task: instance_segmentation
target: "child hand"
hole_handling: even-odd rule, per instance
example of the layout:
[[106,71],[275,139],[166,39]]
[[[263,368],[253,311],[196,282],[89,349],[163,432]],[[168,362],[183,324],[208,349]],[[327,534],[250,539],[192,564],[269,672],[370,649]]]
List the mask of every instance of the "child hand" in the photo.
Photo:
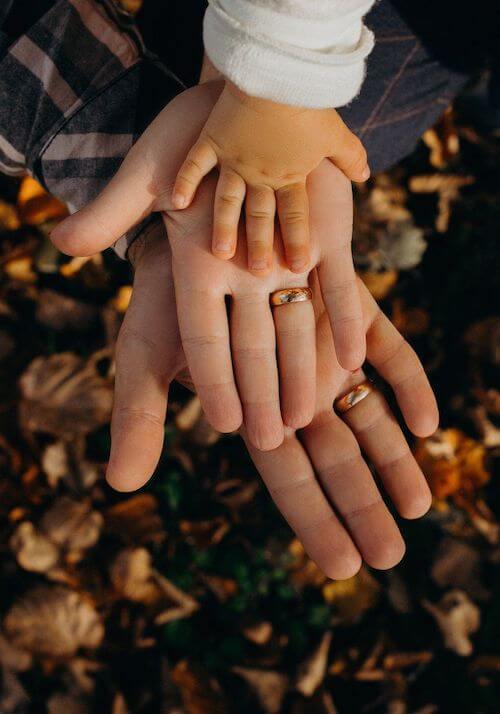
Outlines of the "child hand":
[[306,185],[307,176],[327,157],[352,181],[365,181],[369,175],[366,153],[360,141],[347,127],[334,109],[302,109],[248,96],[226,81],[225,87],[201,133],[178,172],[173,191],[172,201],[176,210],[190,206],[201,180],[216,166],[221,167],[215,200],[212,251],[218,258],[231,259],[236,251],[238,221],[245,200],[248,267],[253,273],[266,274],[272,263],[275,213],[277,208],[288,266],[294,272],[302,272],[307,269],[310,260],[308,199]]

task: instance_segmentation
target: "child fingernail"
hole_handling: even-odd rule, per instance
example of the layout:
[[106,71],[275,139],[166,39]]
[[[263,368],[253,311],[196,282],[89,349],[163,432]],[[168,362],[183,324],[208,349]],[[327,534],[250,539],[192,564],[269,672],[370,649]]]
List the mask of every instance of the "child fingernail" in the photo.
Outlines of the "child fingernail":
[[175,193],[174,193],[172,198],[174,206],[179,209],[184,208],[187,204],[187,198],[182,194],[177,192]]
[[232,252],[231,249],[231,245],[230,243],[220,242],[216,242],[214,246],[214,250],[219,253],[221,253],[228,254]]
[[361,176],[363,181],[366,181],[370,176],[370,169],[368,165],[367,164],[363,171]]

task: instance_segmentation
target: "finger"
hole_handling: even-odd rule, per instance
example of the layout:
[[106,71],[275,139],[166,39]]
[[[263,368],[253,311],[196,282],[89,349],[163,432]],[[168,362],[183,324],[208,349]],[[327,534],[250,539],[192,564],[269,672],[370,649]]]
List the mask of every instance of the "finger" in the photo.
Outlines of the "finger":
[[280,388],[281,411],[284,423],[288,426],[297,429],[304,427],[311,422],[314,414],[316,392],[316,354],[314,309],[311,301],[277,305],[273,310],[277,339]]
[[60,223],[51,231],[50,238],[59,250],[69,255],[88,256],[99,252],[111,246],[134,225],[138,223],[154,209],[154,202],[156,197],[152,195],[150,170],[143,157],[138,155],[133,147],[116,174],[97,197],[89,204]]
[[274,229],[274,222],[276,207],[274,190],[266,186],[248,186],[246,202],[246,227],[248,258],[248,267],[252,272],[265,273],[271,268],[273,255]]
[[361,566],[361,557],[352,540],[333,511],[316,478],[309,459],[302,446],[294,434],[288,431],[283,443],[276,449],[270,452],[259,451],[248,440],[247,434],[243,433],[249,452],[275,503],[303,545],[308,554],[328,577],[337,580],[347,579],[355,575]]
[[208,420],[216,430],[223,432],[232,432],[240,427],[242,420],[242,410],[234,379],[231,358],[227,315],[224,297],[209,290],[197,290],[181,283],[176,274],[175,281],[177,311],[182,344],[193,382]]
[[352,181],[357,182],[364,182],[369,178],[370,172],[366,150],[357,136],[351,132],[337,114],[339,123],[338,132],[336,132],[335,146],[329,159]]
[[279,399],[279,388],[276,358],[275,329],[267,295],[254,294],[245,296],[234,297],[231,308],[231,342],[234,365],[240,398],[243,405],[244,421],[249,441],[259,449],[268,450],[276,448],[282,443],[284,434]]
[[429,436],[438,428],[439,414],[435,397],[422,365],[416,353],[380,309],[364,285],[360,281],[359,285],[364,309],[369,318],[367,334],[367,358],[381,377],[389,383],[394,392],[408,428],[416,435],[422,437]]
[[193,199],[197,189],[202,180],[218,164],[218,157],[212,145],[207,141],[201,139],[190,150],[177,175],[172,194],[172,201],[175,209],[183,209],[189,206]]
[[319,415],[302,433],[302,439],[327,496],[334,505],[366,563],[372,567],[380,569],[387,569],[396,565],[404,555],[405,548],[403,539],[395,522],[382,499],[368,467],[362,456],[356,439],[350,429],[333,412],[333,410]]
[[310,258],[309,211],[308,197],[305,184],[297,183],[277,189],[277,205],[287,264],[292,272],[303,272],[309,266]]
[[382,393],[375,391],[342,415],[356,437],[361,448],[373,463],[388,493],[401,516],[411,519],[421,517],[429,510],[432,498],[428,484],[413,456],[406,440]]
[[160,251],[155,251],[147,262],[138,267],[134,281],[133,295],[122,326],[116,348],[116,371],[114,401],[111,429],[111,452],[106,477],[111,486],[120,491],[132,491],[142,486],[153,474],[161,454],[164,437],[164,425],[167,403],[168,387],[179,367],[180,341],[178,333],[169,256],[165,250],[166,241],[162,240]]
[[245,182],[234,170],[222,167],[217,185],[214,208],[214,222],[212,251],[218,258],[229,259],[233,257],[236,249],[238,234],[238,229],[246,188]]
[[358,369],[362,366],[366,355],[366,341],[362,309],[352,257],[350,238],[346,238],[346,242],[333,241],[328,254],[322,258],[318,271],[322,295],[329,317],[334,339],[336,355],[340,365],[350,371]]

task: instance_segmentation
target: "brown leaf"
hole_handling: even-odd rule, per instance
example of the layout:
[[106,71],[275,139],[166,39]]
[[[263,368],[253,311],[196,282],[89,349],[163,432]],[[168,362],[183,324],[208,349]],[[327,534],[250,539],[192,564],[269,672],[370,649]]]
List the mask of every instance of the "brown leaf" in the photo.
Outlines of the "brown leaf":
[[289,687],[289,678],[283,673],[271,670],[261,670],[237,666],[232,668],[232,671],[242,677],[247,683],[256,696],[262,709],[268,714],[278,714],[282,709],[282,704]]
[[422,603],[424,608],[434,617],[443,636],[445,646],[461,656],[469,656],[473,650],[473,646],[469,636],[479,629],[480,623],[480,610],[469,598],[465,593],[459,590],[451,590],[443,596],[437,604],[433,604],[426,600]]
[[415,457],[426,477],[433,493],[436,498],[441,499],[463,492],[470,494],[488,482],[489,474],[485,467],[486,451],[482,444],[473,440],[458,429],[438,430],[434,435],[426,439],[418,439],[414,450]]
[[47,703],[47,708],[48,714],[92,714],[92,707],[89,703],[75,695],[58,692],[51,696]]
[[51,570],[59,560],[60,555],[59,548],[33,525],[30,521],[26,521],[19,524],[10,539],[9,544],[20,566],[26,570],[33,572],[45,573]]
[[273,633],[273,628],[271,623],[267,621],[262,621],[245,627],[242,631],[245,637],[256,645],[262,646],[268,643]]
[[74,299],[52,290],[44,289],[39,292],[37,299],[35,316],[38,322],[49,328],[59,331],[67,329],[78,330],[86,330],[96,318],[96,309],[91,305]]
[[116,591],[123,597],[132,601],[150,604],[158,600],[160,596],[160,589],[153,580],[151,557],[150,553],[144,548],[124,549],[117,555],[110,568],[110,579]]
[[29,590],[14,603],[5,617],[4,624],[5,632],[15,645],[36,655],[59,657],[73,657],[80,648],[96,649],[101,644],[104,634],[104,628],[100,618],[93,605],[79,593],[61,586],[50,586],[42,585]]
[[491,364],[496,366],[500,365],[500,318],[495,315],[472,325],[465,333],[464,339],[470,354],[477,359]]
[[20,229],[21,223],[16,207],[0,199],[0,232],[9,231],[14,231]]
[[167,538],[162,521],[158,513],[158,506],[157,499],[151,494],[144,493],[133,496],[110,507],[105,512],[105,529],[112,534],[133,545],[152,543],[161,543]]
[[308,658],[300,665],[295,683],[295,688],[304,696],[311,697],[323,681],[326,673],[327,668],[328,656],[332,638],[331,630],[324,633],[324,634],[318,646]]
[[380,586],[377,580],[371,576],[368,570],[364,567],[353,577],[343,581],[329,581],[322,588],[323,596],[327,602],[333,605],[338,612],[342,621],[352,621],[356,619],[365,612],[375,606],[378,600],[380,590]]
[[13,671],[20,672],[27,671],[32,665],[32,656],[27,652],[14,646],[0,631],[0,664],[5,668]]
[[209,677],[205,671],[199,667],[184,660],[180,660],[172,671],[172,679],[179,689],[186,714],[225,714],[228,710],[226,702],[218,684],[214,679]]
[[39,431],[68,439],[70,435],[84,435],[107,423],[110,418],[113,397],[111,383],[97,373],[95,365],[92,361],[86,362],[75,354],[66,352],[46,357],[39,357],[33,360],[21,377],[20,382],[22,397],[20,408],[20,418],[23,428],[29,431]]
[[489,594],[482,584],[480,577],[480,556],[477,550],[465,543],[453,538],[445,538],[440,542],[431,570],[432,579],[442,588],[451,587],[462,590],[475,599],[482,599],[487,598]]
[[56,488],[60,481],[65,482],[72,487],[77,483],[79,490],[88,490],[95,484],[99,476],[99,471],[97,465],[87,461],[83,457],[83,453],[79,454],[74,458],[75,454],[71,454],[71,460],[68,453],[71,450],[66,442],[60,441],[56,441],[45,448],[42,455],[41,462],[42,468],[47,478],[47,482],[52,488]]
[[66,496],[62,496],[54,502],[52,506],[45,512],[39,524],[42,532],[54,543],[61,548],[72,553],[72,562],[83,557],[84,551],[94,546],[99,539],[103,523],[103,519],[100,513],[91,509],[91,503],[87,500],[76,501]]
[[397,282],[399,273],[395,270],[384,270],[379,272],[371,271],[360,271],[359,275],[375,300],[380,301],[385,299]]
[[298,539],[291,540],[288,550],[292,556],[292,560],[290,564],[290,580],[297,588],[301,589],[308,586],[321,587],[328,579],[315,563],[308,557],[301,543]]
[[29,225],[38,225],[49,220],[64,218],[68,215],[67,207],[57,199],[46,192],[44,188],[34,179],[30,177],[25,177],[22,181],[18,195],[18,207],[21,218],[23,222]]
[[438,174],[415,176],[411,177],[409,183],[410,190],[416,193],[437,193],[439,197],[438,200],[438,212],[436,220],[436,230],[442,234],[448,230],[451,213],[452,204],[460,198],[460,189],[471,184],[475,181],[474,177],[438,173]]
[[180,522],[179,527],[187,542],[192,545],[201,550],[207,549],[211,546],[220,542],[229,530],[230,526],[226,518],[220,516],[210,520],[200,521],[190,521],[184,520]]

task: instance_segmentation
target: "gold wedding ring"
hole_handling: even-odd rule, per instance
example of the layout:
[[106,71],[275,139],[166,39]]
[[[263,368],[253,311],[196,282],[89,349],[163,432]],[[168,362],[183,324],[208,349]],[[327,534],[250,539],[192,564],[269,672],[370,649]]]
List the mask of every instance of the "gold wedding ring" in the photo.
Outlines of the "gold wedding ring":
[[337,412],[341,414],[346,412],[367,397],[371,393],[375,391],[375,387],[370,380],[367,379],[362,382],[334,401],[334,407]]
[[297,288],[293,288],[277,290],[272,293],[270,299],[272,307],[297,302],[308,301],[312,300],[312,290],[308,287],[301,287]]

